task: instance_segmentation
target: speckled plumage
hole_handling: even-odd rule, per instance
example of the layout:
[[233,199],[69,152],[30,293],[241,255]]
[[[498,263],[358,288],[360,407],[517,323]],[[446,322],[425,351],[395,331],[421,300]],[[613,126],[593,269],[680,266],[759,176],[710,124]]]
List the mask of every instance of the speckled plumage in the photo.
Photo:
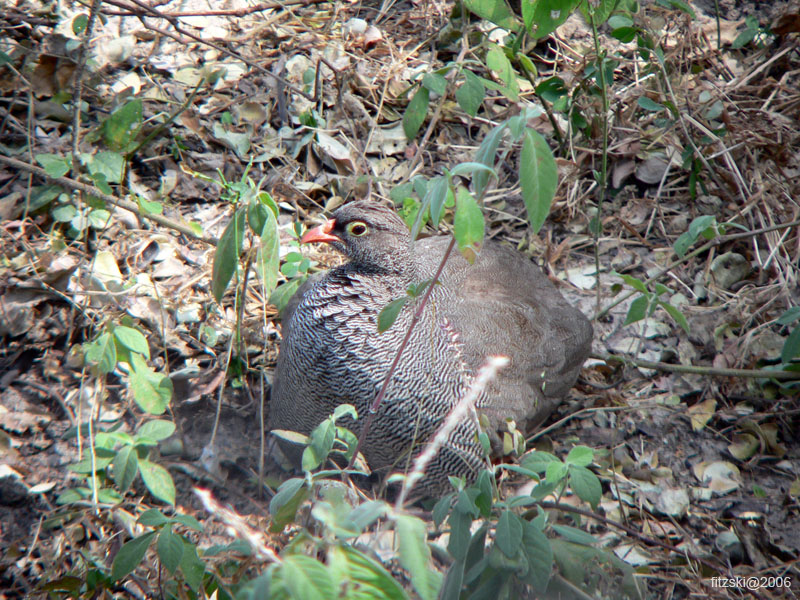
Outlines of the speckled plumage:
[[[517,252],[488,241],[473,266],[456,252],[451,255],[403,355],[363,447],[364,455],[373,470],[402,469],[413,440],[421,447],[468,389],[471,378],[490,353],[506,355],[512,360],[478,401],[478,411],[486,414],[493,429],[501,429],[506,418],[513,418],[520,429],[540,423],[557,405],[572,385],[591,347],[592,326],[578,310],[570,306],[538,268]],[[394,211],[363,201],[347,204],[334,213],[330,234],[342,240],[328,240],[351,261],[309,281],[299,290],[284,316],[283,340],[274,379],[270,409],[270,428],[308,432],[330,415],[339,403],[354,404],[360,421],[348,424],[357,435],[410,323],[416,306],[408,302],[391,328],[382,334],[377,332],[377,315],[388,302],[405,295],[408,285],[432,278],[450,240],[445,236],[426,238],[410,246],[409,231]],[[464,420],[429,468],[423,485],[430,494],[447,488],[447,475],[473,475],[484,463],[473,420]],[[347,225],[359,221],[369,228],[363,236],[352,235]]]

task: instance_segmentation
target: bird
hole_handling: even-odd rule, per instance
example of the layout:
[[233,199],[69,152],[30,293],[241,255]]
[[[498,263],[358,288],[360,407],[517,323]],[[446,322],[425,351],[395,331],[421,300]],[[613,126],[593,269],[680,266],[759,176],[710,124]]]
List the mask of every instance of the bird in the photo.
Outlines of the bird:
[[[574,383],[591,348],[593,328],[581,311],[570,305],[543,272],[524,255],[500,243],[488,239],[471,265],[459,252],[451,252],[414,327],[362,446],[363,455],[373,472],[386,473],[404,468],[409,458],[418,455],[462,397],[488,355],[502,355],[511,360],[477,399],[476,406],[496,451],[508,418],[521,430],[531,431],[560,404]],[[324,223],[306,232],[301,242],[326,242],[350,259],[344,264],[311,277],[300,287],[283,313],[282,340],[271,391],[268,428],[308,434],[343,402],[354,405],[359,418],[342,423],[358,436],[421,300],[407,301],[389,330],[378,332],[378,315],[387,304],[406,295],[410,286],[433,279],[450,243],[450,236],[436,235],[414,241],[404,221],[392,209],[374,201],[356,200],[339,207]],[[424,494],[434,496],[450,489],[449,476],[459,476],[471,481],[488,464],[478,437],[479,419],[466,418],[458,424],[427,469],[419,486]],[[280,438],[279,446],[296,465],[300,462],[298,449]]]

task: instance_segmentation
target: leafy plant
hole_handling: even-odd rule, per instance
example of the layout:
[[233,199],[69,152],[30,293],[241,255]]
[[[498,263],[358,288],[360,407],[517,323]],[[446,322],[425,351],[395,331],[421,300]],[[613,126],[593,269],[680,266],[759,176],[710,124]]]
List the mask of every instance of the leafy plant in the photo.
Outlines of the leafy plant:
[[[668,296],[672,294],[671,290],[662,284],[655,282],[653,286],[654,291],[650,292],[645,283],[639,279],[628,275],[620,274],[615,272],[614,274],[622,279],[628,285],[641,294],[634,299],[629,308],[624,325],[632,324],[650,317],[659,308],[663,309],[686,333],[690,333],[688,322],[681,311],[667,300],[662,299],[662,296]],[[614,293],[618,292],[621,288],[620,284],[616,284],[611,288]]]

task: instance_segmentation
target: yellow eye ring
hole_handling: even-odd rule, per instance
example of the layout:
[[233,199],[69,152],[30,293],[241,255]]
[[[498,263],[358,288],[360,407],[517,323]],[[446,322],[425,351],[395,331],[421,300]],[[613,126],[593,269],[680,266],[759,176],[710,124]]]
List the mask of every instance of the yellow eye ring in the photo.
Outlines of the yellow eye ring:
[[355,221],[348,224],[346,228],[347,233],[353,236],[358,237],[364,236],[368,233],[369,229],[367,225],[362,221]]

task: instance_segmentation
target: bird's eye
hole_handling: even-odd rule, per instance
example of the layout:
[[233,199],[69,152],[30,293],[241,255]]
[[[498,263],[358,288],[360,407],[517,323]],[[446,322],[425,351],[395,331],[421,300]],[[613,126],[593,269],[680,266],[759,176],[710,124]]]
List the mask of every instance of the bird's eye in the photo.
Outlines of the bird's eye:
[[364,222],[360,221],[355,221],[348,224],[346,229],[348,233],[354,236],[359,237],[365,235],[368,231],[368,226]]

